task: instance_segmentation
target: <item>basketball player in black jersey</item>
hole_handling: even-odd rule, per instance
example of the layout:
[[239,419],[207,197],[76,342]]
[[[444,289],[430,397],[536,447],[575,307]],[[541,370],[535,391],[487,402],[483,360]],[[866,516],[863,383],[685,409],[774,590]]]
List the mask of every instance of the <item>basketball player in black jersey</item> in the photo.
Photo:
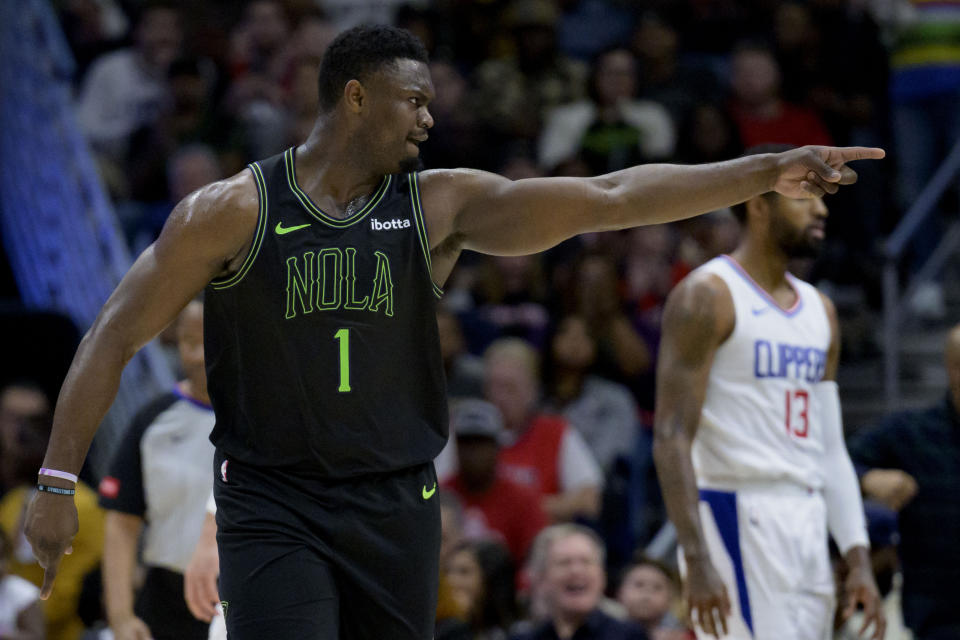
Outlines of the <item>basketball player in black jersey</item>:
[[[60,395],[44,468],[76,474],[99,422],[113,400],[124,364],[199,292],[206,289],[206,357],[210,395],[215,411],[216,478],[222,595],[231,640],[296,638],[422,640],[431,639],[438,570],[439,513],[432,460],[447,438],[444,387],[434,312],[435,299],[463,248],[501,256],[538,252],[576,234],[678,220],[736,203],[772,189],[791,197],[822,196],[856,180],[847,161],[883,157],[882,149],[812,147],[700,166],[648,165],[590,179],[562,178],[513,181],[476,170],[440,170],[415,173],[419,147],[434,122],[428,109],[433,89],[422,44],[405,31],[374,25],[344,32],[330,45],[320,69],[320,113],[305,143],[191,194],[174,209],[159,239],[136,260],[83,340]],[[25,531],[46,574],[41,595],[49,597],[60,561],[78,528],[71,497],[42,490],[30,507]],[[69,490],[71,481],[46,473],[38,483]]]

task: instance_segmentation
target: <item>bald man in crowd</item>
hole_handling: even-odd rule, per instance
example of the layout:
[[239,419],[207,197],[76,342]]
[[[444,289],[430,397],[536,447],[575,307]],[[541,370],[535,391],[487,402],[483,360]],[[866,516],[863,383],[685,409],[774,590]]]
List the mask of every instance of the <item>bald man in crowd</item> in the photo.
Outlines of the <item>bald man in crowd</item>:
[[874,426],[860,431],[849,441],[849,452],[857,467],[865,496],[876,500],[899,512],[900,545],[899,550],[903,576],[903,614],[906,625],[913,631],[915,640],[943,640],[960,638],[960,531],[960,324],[949,332],[945,347],[945,363],[950,387],[941,401],[925,409],[899,412],[887,416]]

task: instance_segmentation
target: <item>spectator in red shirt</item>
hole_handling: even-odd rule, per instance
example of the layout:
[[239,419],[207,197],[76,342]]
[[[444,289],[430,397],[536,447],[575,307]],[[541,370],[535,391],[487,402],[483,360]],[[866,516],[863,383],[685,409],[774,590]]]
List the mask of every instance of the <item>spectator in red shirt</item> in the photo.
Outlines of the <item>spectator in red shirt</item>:
[[531,543],[541,529],[547,526],[548,520],[540,504],[540,496],[534,490],[521,485],[498,473],[499,442],[504,432],[502,415],[494,405],[479,399],[463,399],[454,406],[451,417],[451,426],[457,440],[458,472],[443,486],[458,496],[463,506],[463,532],[466,539],[491,540],[503,543],[509,550],[515,564],[521,567]]
[[780,68],[772,52],[762,45],[749,43],[738,46],[732,55],[731,66],[731,86],[733,97],[731,113],[739,128],[741,145],[745,148],[768,143],[782,143],[796,146],[811,145],[833,145],[831,138],[819,116],[813,110],[784,101],[780,95],[781,73]]
[[484,388],[486,396],[502,413],[506,430],[499,456],[501,468],[509,478],[534,490],[541,496],[543,507],[553,521],[558,522],[595,518],[599,514],[602,485],[602,471],[582,437],[562,416],[540,413],[539,354],[529,343],[517,338],[504,338],[494,342],[486,351],[484,359]]

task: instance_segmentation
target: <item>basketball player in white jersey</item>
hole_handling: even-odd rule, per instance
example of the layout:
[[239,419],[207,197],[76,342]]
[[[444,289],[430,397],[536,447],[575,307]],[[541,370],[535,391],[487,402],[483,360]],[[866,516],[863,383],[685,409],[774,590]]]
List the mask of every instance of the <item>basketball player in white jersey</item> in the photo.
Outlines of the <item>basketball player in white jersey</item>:
[[[815,256],[823,241],[827,210],[821,198],[793,199],[771,194],[753,198],[736,208],[745,233],[735,251],[706,263],[683,280],[667,299],[658,367],[654,456],[668,512],[678,532],[687,598],[698,637],[769,640],[826,640],[832,637],[835,599],[827,536],[829,530],[851,570],[845,585],[845,617],[862,605],[866,619],[861,635],[873,624],[872,638],[883,638],[885,623],[869,560],[868,542],[858,482],[846,450],[835,378],[839,353],[838,323],[833,303],[812,286],[786,272],[789,259]],[[754,152],[774,151],[768,146]]]

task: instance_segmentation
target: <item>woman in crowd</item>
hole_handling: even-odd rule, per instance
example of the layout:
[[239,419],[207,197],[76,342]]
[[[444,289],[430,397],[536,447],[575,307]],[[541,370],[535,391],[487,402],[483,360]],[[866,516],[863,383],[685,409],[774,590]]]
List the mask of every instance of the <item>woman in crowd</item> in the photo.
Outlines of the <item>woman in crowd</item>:
[[445,577],[452,593],[464,612],[473,630],[473,640],[506,640],[506,632],[517,617],[513,564],[508,551],[498,543],[490,541],[463,541],[450,554],[445,565]]

